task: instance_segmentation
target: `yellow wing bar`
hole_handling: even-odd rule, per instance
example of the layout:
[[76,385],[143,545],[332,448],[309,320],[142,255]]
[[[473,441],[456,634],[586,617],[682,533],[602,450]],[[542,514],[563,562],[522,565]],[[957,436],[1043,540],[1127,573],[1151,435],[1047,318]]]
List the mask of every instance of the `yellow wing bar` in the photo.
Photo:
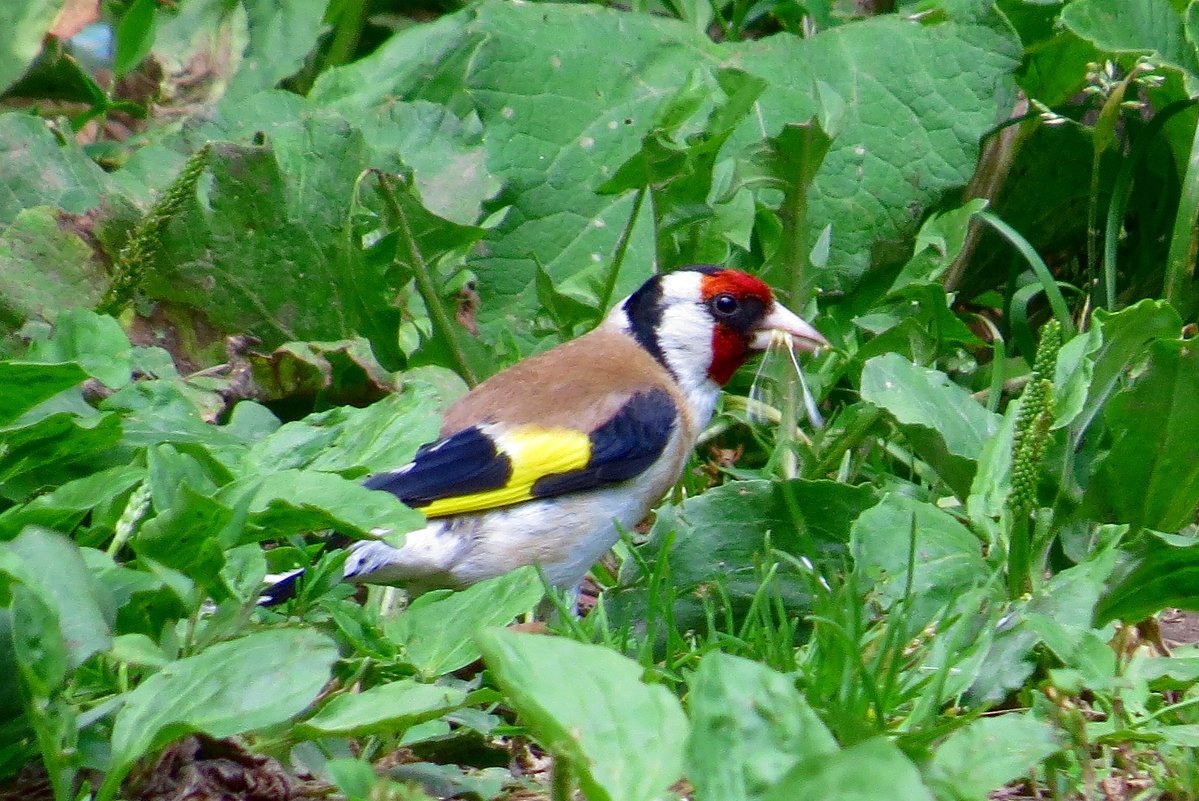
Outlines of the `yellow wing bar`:
[[487,432],[495,444],[497,454],[507,457],[512,468],[504,486],[494,489],[435,500],[419,509],[431,518],[484,510],[510,505],[531,499],[533,486],[540,478],[585,468],[591,459],[592,445],[588,435],[575,430],[559,428],[526,427],[502,432]]

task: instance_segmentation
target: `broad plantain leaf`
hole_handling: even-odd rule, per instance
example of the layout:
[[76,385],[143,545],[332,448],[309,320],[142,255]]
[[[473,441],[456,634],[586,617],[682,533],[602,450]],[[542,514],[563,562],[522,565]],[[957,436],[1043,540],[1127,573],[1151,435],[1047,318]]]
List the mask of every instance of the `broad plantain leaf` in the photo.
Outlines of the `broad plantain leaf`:
[[887,354],[870,359],[864,366],[861,378],[861,395],[863,399],[884,409],[893,416],[920,456],[931,464],[960,498],[966,498],[984,445],[999,429],[1001,418],[974,400],[968,392],[950,381],[944,373],[920,367],[896,354]]
[[53,207],[39,205],[17,211],[11,225],[0,224],[4,229],[0,234],[0,325],[15,328],[30,319],[53,321],[68,310],[94,307],[103,296],[109,280],[105,271],[93,258],[93,250],[73,227],[71,215]]
[[990,793],[1032,771],[1041,761],[1062,748],[1048,724],[1027,716],[1009,714],[998,717],[977,719],[950,734],[937,748],[926,771],[927,782],[944,798],[956,801],[985,801]]
[[65,667],[75,669],[96,652],[107,650],[111,642],[111,625],[114,612],[112,599],[96,580],[85,564],[77,545],[59,534],[39,527],[28,527],[15,539],[0,548],[0,572],[10,581],[19,582],[43,604],[57,620],[66,646]]
[[1199,543],[1186,543],[1174,538],[1150,534],[1134,548],[1131,558],[1121,568],[1097,606],[1095,612],[1096,625],[1104,625],[1112,620],[1140,622],[1166,608],[1178,607],[1190,610],[1199,610]]
[[1105,409],[1105,421],[1113,439],[1110,451],[1096,463],[1084,497],[1084,507],[1102,521],[1131,524],[1135,527],[1174,532],[1192,520],[1199,498],[1199,440],[1194,436],[1199,427],[1199,350],[1192,341],[1158,340],[1150,345],[1148,362],[1131,386],[1114,396]]
[[845,801],[893,801],[898,798],[907,801],[933,801],[933,795],[923,783],[916,767],[896,746],[884,737],[876,737],[835,753],[812,757],[791,769],[764,797],[765,801],[793,801],[797,799],[841,799]]
[[325,636],[310,630],[281,629],[260,632],[215,645],[198,654],[171,663],[129,693],[112,726],[112,769],[105,784],[118,783],[135,761],[155,748],[189,733],[200,732],[217,739],[284,722],[308,707],[329,679],[330,671],[338,655],[335,644]]
[[978,538],[955,518],[933,505],[896,494],[888,494],[876,505],[862,513],[853,524],[851,545],[856,571],[863,577],[862,586],[875,586],[889,605],[902,601],[909,585],[908,566],[914,564],[905,619],[914,632],[923,628],[937,611],[967,590],[982,582],[989,574]]
[[1199,75],[1199,65],[1194,48],[1186,37],[1183,17],[1169,0],[1077,0],[1063,7],[1061,21],[1065,26],[1103,51],[1116,52],[1152,53],[1159,57],[1162,62],[1195,76]]
[[568,761],[589,801],[654,801],[681,775],[688,724],[678,700],[666,687],[643,684],[641,666],[608,648],[549,637],[492,628],[477,634],[477,641],[490,671],[514,708],[541,744],[557,757]]
[[79,365],[72,363],[48,364],[14,361],[2,361],[0,365],[0,383],[5,389],[0,395],[0,425],[6,425],[24,412],[62,392],[83,382],[88,375]]
[[735,801],[760,798],[797,762],[836,752],[837,746],[830,733],[796,688],[793,680],[757,662],[717,652],[704,657],[697,672],[690,678],[689,709],[692,731],[688,746],[688,775],[699,797]]
[[373,687],[362,692],[339,695],[302,723],[299,728],[310,736],[332,735],[361,736],[372,734],[400,735],[413,725],[436,718],[461,706],[467,697],[464,689],[421,683],[410,678]]
[[473,635],[485,628],[508,624],[519,615],[533,609],[543,597],[543,587],[533,567],[525,567],[446,595],[427,594],[413,601],[410,606],[385,625],[386,637],[401,648],[402,658],[425,676],[434,677],[459,669],[478,658],[480,654]]

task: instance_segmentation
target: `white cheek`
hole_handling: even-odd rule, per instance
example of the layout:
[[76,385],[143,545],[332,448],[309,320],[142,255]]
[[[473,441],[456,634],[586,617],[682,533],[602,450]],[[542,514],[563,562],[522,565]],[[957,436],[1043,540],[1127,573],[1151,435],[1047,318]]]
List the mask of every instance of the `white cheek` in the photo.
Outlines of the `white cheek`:
[[659,343],[672,369],[678,374],[700,372],[706,374],[711,362],[711,347],[714,325],[709,313],[699,304],[688,303],[670,306],[664,311],[658,335]]
[[704,427],[711,416],[721,388],[707,375],[711,366],[714,324],[708,311],[699,303],[680,303],[669,307],[664,312],[658,338],[659,344],[668,367],[678,380],[680,388],[688,400],[697,429]]

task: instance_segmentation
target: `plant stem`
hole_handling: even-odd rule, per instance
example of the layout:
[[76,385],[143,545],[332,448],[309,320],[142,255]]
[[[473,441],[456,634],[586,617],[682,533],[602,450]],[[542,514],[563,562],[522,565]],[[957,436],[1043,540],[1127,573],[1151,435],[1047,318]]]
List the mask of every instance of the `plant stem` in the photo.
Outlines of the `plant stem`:
[[554,758],[551,776],[550,801],[572,801],[573,795],[573,774],[569,760],[559,754]]
[[802,309],[805,303],[803,295],[803,280],[811,249],[808,233],[807,212],[808,208],[807,193],[815,174],[802,176],[786,199],[786,212],[783,216],[784,224],[783,240],[786,251],[783,258],[783,263],[791,267],[790,301],[793,307]]
[[1030,544],[1029,515],[1027,511],[1017,510],[1013,516],[1009,539],[1008,567],[1007,578],[1009,598],[1016,599],[1032,589],[1029,578],[1030,557],[1031,551]]
[[612,301],[620,271],[627,254],[633,230],[640,215],[643,204],[648,191],[648,187],[642,187],[637,193],[628,221],[619,238],[611,266],[606,279],[598,308],[600,319],[605,315]]
[[1126,210],[1134,173],[1148,151],[1149,145],[1153,142],[1169,120],[1179,113],[1192,107],[1199,99],[1188,99],[1174,102],[1158,112],[1135,139],[1132,149],[1127,158],[1121,160],[1108,205],[1104,233],[1103,268],[1103,292],[1100,305],[1109,310],[1116,307],[1116,262],[1118,237]]
[[786,444],[783,452],[781,469],[783,478],[789,480],[798,477],[798,461],[794,445],[794,438],[788,434],[796,430],[798,422],[798,409],[797,384],[793,381],[789,381],[784,384],[784,393],[779,430],[780,439]]
[[1195,261],[1199,251],[1199,233],[1196,229],[1196,220],[1199,215],[1199,125],[1195,131],[1185,176],[1182,183],[1181,192],[1167,259],[1163,291],[1164,298],[1185,313],[1184,300],[1194,278]]
[[453,321],[445,308],[428,263],[421,252],[407,217],[395,196],[395,189],[388,175],[379,172],[377,190],[388,209],[394,229],[399,235],[420,294],[431,320],[436,336],[442,339],[458,371],[467,384],[473,388],[479,381],[457,339]]
[[337,19],[334,34],[325,56],[324,63],[325,69],[347,63],[354,55],[367,18],[368,0],[343,0],[341,13]]
[[874,408],[856,418],[850,426],[846,428],[839,438],[832,443],[830,447],[824,450],[824,456],[816,463],[812,469],[804,471],[806,477],[815,478],[823,476],[837,467],[842,458],[842,454],[847,453],[856,447],[870,432],[874,425],[882,415],[881,409]]
[[[1089,278],[1097,275],[1099,262],[1099,245],[1100,235],[1098,223],[1099,211],[1099,182],[1102,151],[1095,149],[1093,153],[1088,199],[1086,242],[1086,253],[1087,269],[1086,274]],[[1106,296],[1104,300],[1104,305],[1109,308],[1110,296]],[[1105,296],[1106,294],[1106,275],[1105,277]],[[1109,198],[1109,209],[1112,202]]]
[[1063,295],[1048,267],[1030,243],[1017,231],[991,212],[983,210],[976,216],[989,224],[1018,250],[1032,268],[1053,311],[1068,339],[1075,333],[1075,326]]

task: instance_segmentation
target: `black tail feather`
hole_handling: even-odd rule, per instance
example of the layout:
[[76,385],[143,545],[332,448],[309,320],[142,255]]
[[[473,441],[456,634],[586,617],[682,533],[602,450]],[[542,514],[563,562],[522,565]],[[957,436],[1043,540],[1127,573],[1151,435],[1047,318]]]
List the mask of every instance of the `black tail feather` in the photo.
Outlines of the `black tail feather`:
[[269,607],[281,604],[293,598],[297,595],[306,571],[302,570],[296,570],[268,586],[262,592],[258,601],[258,606]]
[[[275,606],[295,598],[307,577],[308,569],[296,569],[270,584],[262,591],[258,601],[258,606],[269,607]],[[331,532],[325,541],[323,553],[327,554],[331,552],[348,548],[355,540],[339,532]]]

